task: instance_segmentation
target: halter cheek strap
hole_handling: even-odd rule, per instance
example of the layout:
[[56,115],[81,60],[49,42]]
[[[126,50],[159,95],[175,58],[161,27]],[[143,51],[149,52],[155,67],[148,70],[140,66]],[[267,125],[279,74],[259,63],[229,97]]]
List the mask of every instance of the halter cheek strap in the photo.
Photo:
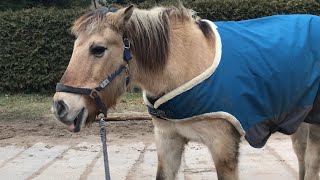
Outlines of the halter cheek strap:
[[99,95],[100,92],[107,87],[107,85],[119,75],[125,68],[126,70],[126,85],[128,85],[129,81],[128,64],[132,57],[130,49],[130,43],[125,33],[123,37],[124,50],[123,55],[123,59],[126,63],[126,65],[120,65],[116,71],[115,71],[109,76],[100,83],[98,87],[92,89],[88,88],[84,88],[69,86],[64,85],[60,83],[57,83],[56,90],[56,92],[66,92],[70,93],[86,95],[91,97],[95,102],[100,112],[107,116],[107,107],[102,101]]

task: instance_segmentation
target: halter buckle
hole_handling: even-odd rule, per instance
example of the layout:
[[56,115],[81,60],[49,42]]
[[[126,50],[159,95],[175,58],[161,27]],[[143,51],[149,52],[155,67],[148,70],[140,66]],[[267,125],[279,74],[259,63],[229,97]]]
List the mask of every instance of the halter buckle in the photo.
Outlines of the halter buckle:
[[128,38],[124,38],[123,40],[124,44],[124,48],[126,49],[130,49],[131,45],[129,39]]
[[89,96],[93,99],[98,96],[99,93],[100,92],[95,89],[91,89],[93,90],[91,91]]

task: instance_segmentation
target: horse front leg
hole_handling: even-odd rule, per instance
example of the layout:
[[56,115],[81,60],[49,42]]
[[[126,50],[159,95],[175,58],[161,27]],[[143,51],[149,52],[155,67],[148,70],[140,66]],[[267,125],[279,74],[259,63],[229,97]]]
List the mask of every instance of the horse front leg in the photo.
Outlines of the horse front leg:
[[211,138],[205,141],[205,143],[208,147],[210,151],[216,168],[217,174],[219,180],[239,180],[238,165],[239,148],[240,140],[240,135],[236,129],[229,123],[224,120],[213,130],[216,130],[211,133]]
[[305,156],[305,165],[306,169],[305,176],[305,180],[319,180],[320,162],[320,125],[313,124],[309,124],[309,132],[308,136],[307,145]]
[[[181,164],[181,159],[185,144],[187,143],[186,140],[177,133],[172,122],[166,122],[162,120],[158,120],[153,120],[155,127],[155,141],[157,149],[158,163],[158,167],[157,171],[156,180],[174,180]],[[162,121],[164,122],[158,122]]]

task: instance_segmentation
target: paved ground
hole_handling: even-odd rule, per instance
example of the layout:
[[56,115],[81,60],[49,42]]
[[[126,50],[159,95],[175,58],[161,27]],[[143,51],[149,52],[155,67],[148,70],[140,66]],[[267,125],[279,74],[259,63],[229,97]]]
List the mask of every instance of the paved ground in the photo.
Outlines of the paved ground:
[[[98,136],[87,136],[84,138],[64,138],[52,140],[51,137],[27,137],[15,137],[7,140],[0,146],[0,179],[8,180],[35,179],[57,179],[61,180],[66,179],[86,179],[90,180],[99,179],[103,179],[104,173],[100,141]],[[240,175],[241,179],[250,180],[286,180],[297,179],[297,161],[292,149],[289,137],[278,134],[273,136],[265,147],[261,149],[255,149],[251,147],[244,141],[241,146],[240,165]],[[157,160],[155,146],[152,140],[152,134],[148,133],[143,137],[139,137],[125,138],[121,141],[121,136],[117,136],[110,135],[108,148],[111,173],[112,179],[119,180],[126,179],[130,180],[143,179],[155,179]],[[187,146],[183,157],[182,164],[178,177],[179,180],[197,180],[216,179],[216,170],[206,147],[195,143],[191,143]]]

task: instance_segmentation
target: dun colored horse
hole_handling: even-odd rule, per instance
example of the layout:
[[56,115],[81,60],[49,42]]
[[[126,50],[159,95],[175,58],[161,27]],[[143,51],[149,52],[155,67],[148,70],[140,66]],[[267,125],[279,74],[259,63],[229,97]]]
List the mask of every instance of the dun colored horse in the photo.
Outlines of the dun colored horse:
[[[238,123],[237,118],[227,113],[207,113],[184,119],[181,121],[163,117],[170,114],[160,114],[156,107],[162,107],[158,100],[162,98],[163,103],[173,97],[172,93],[179,89],[178,95],[191,89],[190,84],[206,79],[202,74],[207,71],[209,75],[215,75],[226,64],[221,60],[219,65],[222,48],[229,47],[221,42],[223,28],[216,29],[213,23],[201,19],[191,10],[181,7],[156,7],[150,10],[138,9],[131,6],[119,9],[102,7],[85,14],[75,21],[71,31],[77,37],[71,59],[53,98],[52,111],[59,120],[68,126],[69,131],[78,132],[87,123],[94,121],[100,109],[91,98],[99,96],[101,103],[109,107],[114,106],[121,95],[126,91],[128,76],[130,77],[130,83],[140,86],[144,92],[144,98],[152,115],[153,120],[158,159],[157,179],[174,180],[181,163],[181,158],[185,145],[190,141],[200,142],[206,145],[210,151],[217,171],[218,179],[233,180],[239,179],[238,167],[239,146],[241,135],[253,133]],[[311,115],[305,112],[298,120],[300,127],[292,128],[295,133],[292,137],[293,146],[298,158],[299,164],[300,180],[319,180],[320,154],[320,125],[301,123]],[[195,99],[185,107],[186,112],[199,108],[200,104]],[[75,87],[86,90],[100,87],[97,91],[77,93]],[[132,59],[122,60],[127,48],[132,54]],[[220,93],[216,93],[214,101],[229,102],[224,99],[219,100]],[[239,61],[234,61],[232,68],[243,67]],[[315,114],[318,106],[314,105],[308,112]],[[237,105],[233,103],[231,107],[242,108],[243,104],[239,101]],[[239,49],[240,55],[246,55],[247,49]],[[256,100],[246,94],[249,103]],[[259,77],[261,83],[265,80],[257,74],[253,74],[254,77]],[[234,92],[243,91],[240,87],[232,90]],[[280,51],[274,56],[287,54]],[[237,85],[237,80],[228,83]],[[267,51],[267,49],[260,49],[258,51]],[[225,76],[233,73],[229,71]],[[171,116],[178,116],[174,112]],[[276,128],[272,132],[282,129]],[[211,95],[205,98],[210,100]],[[290,49],[286,49],[291,55]],[[280,101],[283,97],[277,97]],[[262,105],[256,102],[256,106]],[[271,135],[267,134],[266,139]]]

